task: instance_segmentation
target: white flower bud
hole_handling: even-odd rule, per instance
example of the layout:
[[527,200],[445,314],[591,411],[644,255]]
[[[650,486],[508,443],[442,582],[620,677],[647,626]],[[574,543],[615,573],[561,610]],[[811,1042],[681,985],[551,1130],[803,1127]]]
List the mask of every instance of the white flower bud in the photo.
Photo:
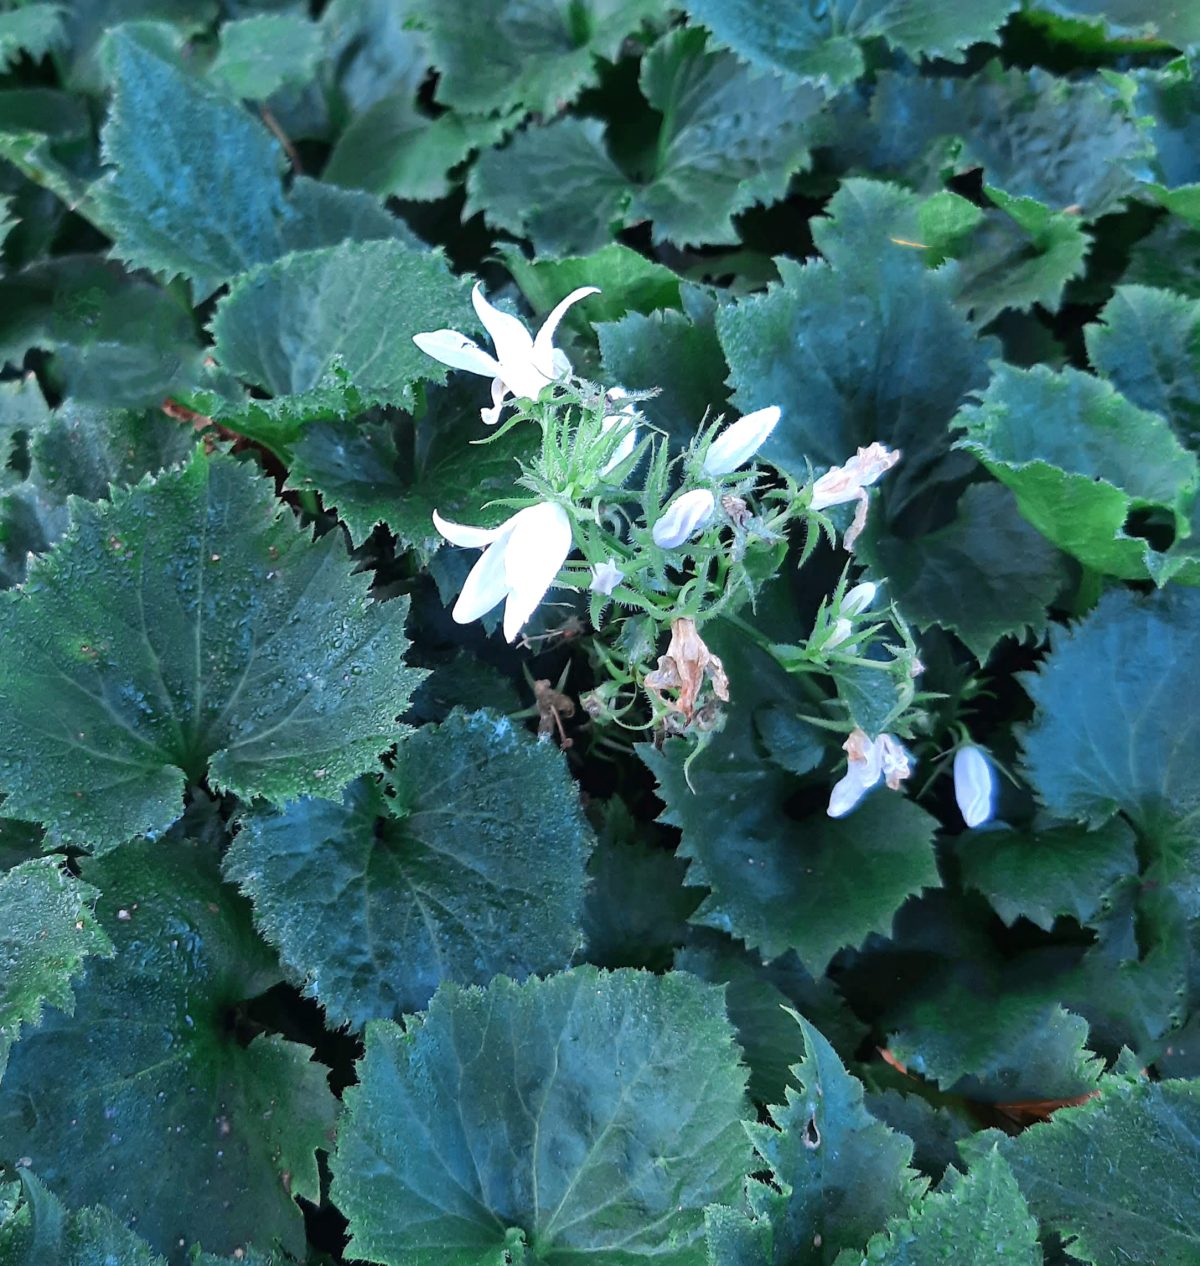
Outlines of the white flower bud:
[[844,595],[840,608],[844,616],[856,616],[867,610],[873,605],[877,592],[877,586],[871,582],[864,582],[854,586]]
[[833,631],[821,649],[827,651],[835,648],[843,643],[850,637],[853,630],[852,622],[845,618],[838,618],[835,623]]
[[608,559],[602,564],[592,565],[591,569],[593,578],[589,587],[591,591],[607,595],[611,595],[615,587],[624,578],[624,574],[615,564],[614,560]]
[[706,489],[695,489],[676,497],[667,507],[663,515],[653,526],[652,535],[655,544],[664,549],[675,549],[682,545],[696,532],[709,522],[715,512],[715,501],[712,493]]
[[747,415],[724,429],[709,447],[703,465],[704,472],[712,476],[718,476],[735,470],[751,458],[771,434],[781,415],[778,406],[770,406]]
[[968,828],[975,828],[991,819],[994,813],[994,805],[997,787],[995,774],[990,762],[980,749],[974,746],[959,747],[954,757],[953,768],[954,787],[957,804]]

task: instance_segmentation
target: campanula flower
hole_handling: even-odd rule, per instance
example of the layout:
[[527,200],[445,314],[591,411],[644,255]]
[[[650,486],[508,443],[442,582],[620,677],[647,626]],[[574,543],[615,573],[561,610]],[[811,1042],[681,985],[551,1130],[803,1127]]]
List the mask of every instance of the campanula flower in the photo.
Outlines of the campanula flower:
[[841,612],[848,617],[858,615],[867,610],[873,605],[877,592],[877,586],[871,582],[863,582],[856,585],[846,592],[840,605]]
[[895,737],[889,734],[881,734],[872,742],[861,729],[855,728],[843,746],[848,756],[848,771],[832,790],[827,810],[829,817],[839,818],[850,812],[882,777],[890,789],[896,790],[911,773],[911,763],[907,752]]
[[675,549],[682,545],[695,533],[709,522],[715,512],[715,501],[712,493],[706,489],[694,489],[675,498],[667,507],[663,515],[653,526],[652,535],[654,542],[662,549]]
[[483,421],[489,425],[496,423],[507,397],[536,399],[546,385],[570,373],[571,367],[564,353],[553,346],[553,337],[566,311],[576,302],[600,291],[595,287],[582,287],[571,292],[552,310],[534,337],[519,319],[489,304],[477,282],[472,292],[472,303],[495,348],[495,355],[489,354],[471,339],[457,331],[445,329],[413,335],[413,341],[422,351],[450,367],[492,377],[492,407],[480,410]]
[[821,510],[836,505],[854,501],[858,503],[852,524],[844,534],[843,544],[848,551],[852,550],[866,523],[869,503],[865,489],[900,460],[901,454],[898,450],[890,450],[881,443],[876,442],[864,448],[859,448],[855,456],[842,466],[834,466],[813,483],[810,506],[814,510]]
[[745,416],[724,429],[709,447],[703,463],[704,472],[711,476],[723,475],[740,467],[754,455],[773,431],[781,416],[781,410],[776,406],[770,406]]
[[991,763],[978,747],[967,745],[959,748],[955,754],[953,765],[953,773],[955,796],[959,809],[968,828],[975,828],[990,820],[993,815],[997,787],[995,774]]
[[496,528],[486,529],[453,523],[434,512],[433,521],[439,532],[453,544],[469,548],[485,547],[469,574],[451,615],[457,623],[468,623],[482,616],[503,601],[505,606],[503,626],[506,639],[512,641],[540,603],[568,556],[573,542],[571,524],[565,509],[555,503],[541,502],[517,512]]
[[615,587],[624,578],[624,574],[611,558],[602,563],[591,565],[592,579],[589,587],[591,591],[607,595],[611,595]]

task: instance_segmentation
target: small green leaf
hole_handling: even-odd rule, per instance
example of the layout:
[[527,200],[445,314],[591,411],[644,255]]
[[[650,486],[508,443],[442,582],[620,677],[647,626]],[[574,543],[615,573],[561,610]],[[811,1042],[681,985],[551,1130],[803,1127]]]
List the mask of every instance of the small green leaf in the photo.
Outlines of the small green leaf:
[[1101,312],[1099,322],[1084,328],[1089,359],[1096,371],[1111,381],[1121,393],[1139,407],[1160,413],[1170,421],[1178,438],[1194,449],[1200,444],[1200,301],[1167,291],[1136,285],[1120,286]]
[[1130,1262],[1152,1262],[1157,1266],[1192,1266],[1200,1254],[1200,1190],[1195,1183],[1195,1140],[1200,1134],[1200,1082],[1127,1080],[1116,1076],[1103,1079],[1099,1095],[1081,1106],[1061,1109],[1047,1123],[1035,1125],[1015,1138],[1004,1138],[991,1131],[963,1144],[971,1162],[993,1148],[1007,1161],[1032,1211],[1044,1226],[1061,1234],[1072,1257],[1095,1266],[1126,1266]]
[[1138,874],[1138,862],[1133,831],[1122,819],[1115,819],[1091,832],[1067,825],[1029,833],[1004,830],[968,833],[959,837],[957,850],[963,882],[983,893],[1001,918],[1010,926],[1023,916],[1049,932],[1058,917],[1069,917],[1085,924],[1097,914],[1109,889],[1122,877]]
[[939,882],[932,847],[936,821],[914,803],[895,793],[875,793],[847,818],[808,817],[798,823],[790,820],[785,807],[796,781],[773,765],[742,755],[730,761],[697,761],[695,793],[688,784],[683,770],[688,745],[677,739],[658,749],[643,745],[638,752],[659,781],[658,794],[667,806],[660,820],[680,828],[683,837],[678,854],[691,860],[686,882],[711,889],[691,921],[731,933],[768,959],[794,949],[806,969],[819,976],[840,948],[860,945],[872,931],[888,936],[895,913],[908,897]]
[[[293,1197],[318,1200],[320,1187],[314,1150],[325,1146],[335,1106],[321,1066],[311,1062],[309,1048],[269,1035],[243,1044],[229,1020],[231,1007],[273,986],[279,976],[271,955],[253,934],[246,905],[220,883],[215,849],[181,838],[136,842],[105,858],[84,862],[84,879],[101,889],[97,915],[117,950],[111,961],[93,959],[79,988],[74,1016],[52,1012],[14,1048],[0,1094],[0,1152],[26,1157],[50,1189],[69,1206],[102,1203],[180,1266],[186,1245],[200,1240],[212,1250],[229,1253],[250,1239],[298,1250],[304,1245],[303,1220]],[[62,1067],[72,1069],[72,1093],[62,1094]]]
[[1191,750],[1200,716],[1186,703],[1200,686],[1195,679],[1200,668],[1200,591],[1171,588],[1143,597],[1120,589],[1107,594],[1086,619],[1051,636],[1051,653],[1024,684],[1036,707],[1034,720],[1022,735],[1024,772],[1044,805],[1057,816],[1100,826],[1119,811],[1127,816],[1152,854],[1146,880],[1174,890],[1185,903],[1191,918],[1200,912],[1196,882],[1200,872],[1200,842],[1195,825],[1200,799],[1200,766],[1181,757]]
[[209,79],[238,97],[262,102],[287,85],[302,85],[312,77],[322,54],[321,28],[295,13],[262,13],[244,19],[228,21],[221,27],[220,48],[208,71]]
[[69,1015],[75,1009],[72,983],[89,955],[111,956],[111,942],[92,914],[98,890],[69,876],[63,867],[61,857],[45,857],[22,862],[0,876],[0,906],[6,914],[0,935],[0,1078],[23,1024],[36,1027],[47,1004]]
[[878,576],[888,580],[887,592],[905,617],[923,630],[935,624],[953,631],[983,664],[999,641],[1008,635],[1022,640],[1031,632],[1039,636],[1047,626],[1048,610],[1068,579],[1064,556],[1018,513],[1015,497],[1004,486],[988,483],[969,486],[959,500],[956,518],[942,529],[911,539],[870,531],[860,550]]
[[[333,369],[340,368],[352,389],[356,411],[381,402],[412,407],[414,384],[426,380],[445,381],[446,368],[412,344],[412,334],[448,327],[468,331],[479,328],[470,311],[465,284],[451,274],[441,253],[415,250],[396,240],[356,242],[294,253],[239,278],[219,305],[211,326],[217,359],[226,371],[278,397],[296,397],[295,407],[303,407],[305,394],[321,386]],[[345,320],[348,311],[358,314],[353,322]]]
[[405,601],[383,606],[368,598],[364,579],[353,577],[336,533],[313,543],[273,497],[271,485],[229,457],[206,458],[201,449],[188,466],[116,495],[112,504],[74,503],[72,531],[50,555],[35,562],[24,590],[3,595],[0,616],[6,650],[0,673],[0,782],[9,797],[6,811],[53,824],[63,841],[103,850],[139,833],[163,830],[180,815],[184,786],[205,778],[240,795],[281,798],[335,789],[372,764],[388,743],[419,675],[403,663]]
[[978,1158],[965,1176],[951,1168],[940,1188],[916,1205],[911,1215],[891,1222],[886,1233],[873,1240],[864,1259],[877,1266],[942,1266],[951,1261],[957,1266],[1041,1266],[1043,1259],[1035,1221],[1008,1164],[995,1149],[986,1153],[981,1150]]
[[533,740],[497,714],[455,712],[443,725],[422,727],[403,739],[381,785],[370,775],[351,784],[339,804],[309,798],[248,814],[225,862],[225,873],[252,899],[259,929],[280,951],[285,966],[323,1006],[332,1024],[360,1028],[369,1019],[394,1018],[424,1008],[442,980],[482,984],[501,973],[518,978],[565,967],[581,943],[580,920],[587,857],[594,839],[579,808],[577,792],[556,749]]
[[501,0],[483,0],[468,10],[434,0],[419,0],[410,10],[427,32],[433,62],[439,71],[437,100],[463,114],[503,111],[517,107],[550,117],[560,112],[585,88],[596,81],[596,58],[615,60],[624,41],[646,21],[660,18],[661,6],[653,0],[582,0],[565,6],[560,0],[535,0],[515,8]]
[[[1182,447],[1163,418],[1136,407],[1103,381],[1068,367],[1058,374],[1041,365],[1025,371],[997,363],[992,381],[978,403],[962,409],[954,423],[967,432],[957,445],[972,453],[1014,493],[1023,516],[1050,540],[1093,569],[1124,578],[1154,578],[1163,583],[1183,563],[1153,547],[1149,540],[1125,532],[1130,513],[1138,510],[1160,511],[1181,535],[1190,534],[1186,516],[1195,497],[1198,477],[1197,458]],[[1044,424],[1048,416],[1057,419],[1053,428]]]
[[386,1020],[368,1024],[358,1086],[348,1090],[333,1168],[332,1198],[351,1223],[348,1254],[392,1266],[483,1266],[513,1257],[558,1266],[584,1256],[601,1266],[653,1261],[669,1266],[703,1266],[703,1208],[735,1197],[752,1158],[745,1130],[745,1078],[717,990],[685,974],[605,973],[587,967],[519,985],[500,976],[485,990],[442,986],[424,1017],[405,1032]]
[[63,22],[65,9],[57,3],[30,3],[0,15],[0,71],[7,71],[18,59],[22,52],[36,61],[61,44],[64,37]]
[[949,0],[840,0],[820,6],[794,5],[780,7],[769,0],[687,0],[686,7],[692,17],[711,29],[721,42],[756,65],[788,73],[838,89],[860,76],[865,68],[858,42],[881,37],[916,60],[922,56],[961,60],[967,47],[978,42],[996,42],[1001,25],[1017,5],[1016,0],[983,0],[966,7]]

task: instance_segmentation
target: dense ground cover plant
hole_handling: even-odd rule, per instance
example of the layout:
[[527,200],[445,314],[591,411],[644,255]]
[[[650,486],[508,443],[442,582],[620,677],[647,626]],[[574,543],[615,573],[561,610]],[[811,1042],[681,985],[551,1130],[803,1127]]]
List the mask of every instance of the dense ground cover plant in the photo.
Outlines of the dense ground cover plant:
[[0,1265],[184,1262],[763,1266],[1200,1263],[1200,60],[1200,7],[1185,0],[843,0],[786,6],[771,0],[219,0],[7,0],[0,10],[0,987]]

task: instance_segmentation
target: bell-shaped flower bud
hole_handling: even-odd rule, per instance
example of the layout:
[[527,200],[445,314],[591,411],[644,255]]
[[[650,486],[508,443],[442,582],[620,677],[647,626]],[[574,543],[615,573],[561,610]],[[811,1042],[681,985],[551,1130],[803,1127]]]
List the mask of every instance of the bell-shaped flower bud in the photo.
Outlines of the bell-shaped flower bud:
[[715,501],[712,493],[706,489],[694,489],[675,498],[667,507],[663,515],[653,526],[652,535],[655,544],[664,549],[676,549],[711,520],[715,510]]
[[997,787],[995,773],[991,763],[979,748],[969,745],[959,748],[954,757],[953,772],[955,796],[959,809],[968,828],[978,827],[993,817]]
[[846,592],[840,606],[840,611],[844,616],[853,617],[869,609],[873,604],[877,594],[877,586],[871,582],[863,582],[856,585]]
[[777,406],[770,406],[745,416],[729,426],[711,443],[704,460],[703,469],[709,476],[719,476],[739,468],[753,456],[771,434],[780,418],[781,412]]

